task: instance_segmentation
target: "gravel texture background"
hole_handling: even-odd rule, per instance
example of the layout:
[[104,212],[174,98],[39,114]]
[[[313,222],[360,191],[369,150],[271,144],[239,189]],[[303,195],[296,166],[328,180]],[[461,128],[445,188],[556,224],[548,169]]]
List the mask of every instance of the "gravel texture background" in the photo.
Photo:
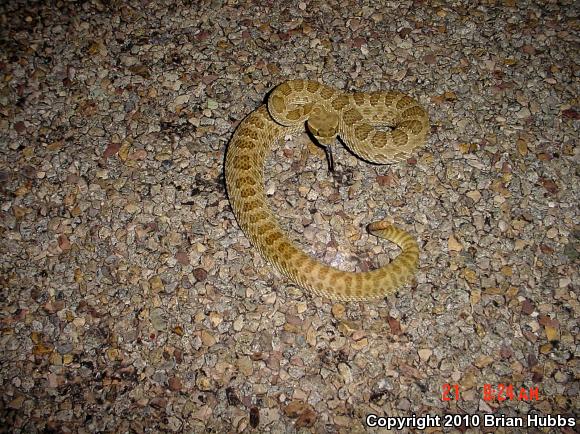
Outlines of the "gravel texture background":
[[[400,1],[296,1],[60,2],[2,2],[0,9],[0,286],[0,423],[2,432],[204,432],[339,433],[364,432],[366,414],[416,416],[449,414],[525,416],[529,412],[578,416],[578,265],[579,261],[578,102],[578,8],[573,1]],[[403,165],[371,166],[336,148],[337,172],[328,174],[324,155],[302,135],[277,145],[268,163],[266,188],[281,222],[299,243],[322,260],[346,270],[364,270],[383,264],[397,253],[395,248],[364,233],[365,224],[386,216],[418,238],[421,248],[420,269],[413,284],[379,302],[341,304],[304,294],[265,263],[240,230],[229,207],[223,181],[223,153],[236,125],[262,102],[269,89],[289,78],[315,79],[346,90],[403,90],[419,100],[429,110],[432,129],[428,143]],[[487,395],[485,385],[513,384],[515,396],[505,401]],[[458,384],[460,397],[443,400],[445,384]],[[519,396],[521,389],[539,391],[539,400]],[[548,432],[524,428],[509,432]],[[479,432],[464,425],[459,432]],[[573,427],[553,432],[577,432]]]

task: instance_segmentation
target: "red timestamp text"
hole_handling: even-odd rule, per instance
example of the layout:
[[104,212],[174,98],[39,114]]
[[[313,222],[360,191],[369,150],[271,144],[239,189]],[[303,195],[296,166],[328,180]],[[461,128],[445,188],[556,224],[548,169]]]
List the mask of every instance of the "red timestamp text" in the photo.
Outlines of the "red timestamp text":
[[[538,401],[540,397],[539,387],[515,387],[511,384],[505,384],[501,383],[494,385],[487,383],[483,385],[482,395],[482,399],[487,402],[520,401]],[[460,388],[459,384],[452,384],[446,383],[442,385],[442,390],[441,401],[460,401]]]
[[504,384],[500,383],[495,386],[490,384],[484,384],[483,389],[483,400],[488,402],[493,401],[499,402],[508,401],[537,401],[540,399],[538,387],[529,387],[531,388],[521,387],[517,388],[510,384]]

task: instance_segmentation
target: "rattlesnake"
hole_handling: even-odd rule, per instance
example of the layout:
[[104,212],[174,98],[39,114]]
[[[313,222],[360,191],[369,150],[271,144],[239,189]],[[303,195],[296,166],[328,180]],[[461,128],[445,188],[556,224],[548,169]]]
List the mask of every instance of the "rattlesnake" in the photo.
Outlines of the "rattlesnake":
[[[272,91],[267,102],[245,118],[237,128],[229,144],[225,161],[225,176],[230,203],[241,228],[267,261],[299,286],[316,294],[337,300],[366,300],[386,296],[410,280],[416,271],[419,251],[416,241],[406,232],[383,221],[368,224],[370,234],[393,241],[403,250],[392,262],[376,270],[365,272],[345,272],[321,263],[301,250],[288,238],[270,209],[264,192],[263,165],[272,145],[286,135],[307,129],[322,146],[330,146],[338,135],[352,152],[366,161],[381,164],[398,162],[407,159],[413,149],[425,143],[429,127],[427,112],[413,98],[398,92],[372,93],[347,93],[314,81],[292,80],[281,84]],[[390,126],[390,131],[379,127]]]

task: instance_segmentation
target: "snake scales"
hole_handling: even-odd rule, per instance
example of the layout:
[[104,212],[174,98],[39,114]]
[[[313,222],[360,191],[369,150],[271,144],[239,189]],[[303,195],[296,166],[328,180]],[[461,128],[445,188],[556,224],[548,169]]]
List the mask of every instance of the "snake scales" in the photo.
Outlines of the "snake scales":
[[[229,144],[225,164],[225,175],[229,199],[240,227],[268,262],[298,285],[316,294],[337,300],[367,300],[386,296],[409,281],[417,270],[419,249],[417,243],[408,233],[383,221],[368,224],[368,231],[373,235],[390,240],[401,248],[401,252],[393,261],[378,269],[366,272],[345,272],[321,263],[304,252],[288,238],[270,209],[265,195],[263,173],[265,159],[270,152],[271,146],[286,135],[307,129],[322,146],[330,146],[338,135],[352,152],[364,160],[380,164],[399,162],[408,158],[413,149],[426,143],[429,126],[427,113],[416,100],[399,92],[349,93],[312,81],[292,80],[281,84],[272,91],[267,102],[245,118],[237,128]],[[383,130],[386,125],[391,130]]]

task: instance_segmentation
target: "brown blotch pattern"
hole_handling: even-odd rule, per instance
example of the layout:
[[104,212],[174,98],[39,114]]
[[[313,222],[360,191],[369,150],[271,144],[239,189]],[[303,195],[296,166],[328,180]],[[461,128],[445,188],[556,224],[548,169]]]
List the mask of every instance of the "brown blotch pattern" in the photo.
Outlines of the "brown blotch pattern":
[[306,85],[306,90],[312,93],[314,93],[318,91],[318,89],[322,86],[318,83],[313,81],[309,81]]
[[382,99],[382,94],[380,93],[371,93],[369,96],[369,103],[374,106],[376,106],[380,104]]
[[273,111],[280,112],[284,111],[286,106],[284,100],[280,97],[276,95],[273,95],[269,100],[270,108],[275,110]]
[[[293,92],[293,88],[287,83],[283,83],[277,87],[277,91],[278,91],[284,95],[284,96],[288,96],[289,95]],[[302,90],[297,88],[301,87],[296,84],[296,83],[292,86],[297,90]]]
[[368,124],[360,124],[355,127],[355,135],[357,139],[362,141],[363,140],[367,138],[372,129]]
[[241,197],[243,198],[247,198],[255,195],[256,194],[253,188],[242,188],[240,192]]
[[249,176],[242,176],[238,178],[238,182],[246,186],[255,186],[255,185],[257,181],[253,178]]
[[320,92],[320,96],[324,99],[328,100],[332,98],[335,93],[335,92],[332,88],[325,86],[323,86]]
[[347,95],[341,94],[332,100],[331,105],[332,108],[338,111],[341,111],[344,107],[348,105],[350,100],[349,99]]
[[395,92],[391,92],[384,95],[384,105],[388,106],[392,106],[397,99],[402,95],[400,94]]
[[351,125],[363,119],[363,117],[361,113],[357,110],[353,108],[343,113],[343,120],[346,125]]
[[252,167],[251,164],[249,157],[246,155],[241,155],[238,159],[233,162],[234,167],[238,170],[239,170],[243,171],[248,170]]
[[303,115],[303,113],[302,109],[298,108],[288,112],[286,115],[286,117],[288,120],[295,121],[299,120]]
[[392,132],[393,142],[395,146],[399,147],[407,144],[408,136],[406,133],[398,129],[397,129],[393,131]]
[[297,81],[293,81],[292,84],[292,90],[295,91],[301,91],[304,89],[305,85],[305,83],[301,80]]
[[357,105],[363,105],[365,102],[366,98],[365,94],[361,93],[355,93],[353,94],[352,95],[353,99]]
[[419,134],[423,131],[423,127],[419,121],[415,120],[409,120],[407,121],[401,122],[398,127],[403,127],[409,130],[413,134]]
[[415,100],[406,95],[403,95],[399,100],[396,105],[397,109],[401,110],[402,109],[406,106],[411,105],[416,105]]
[[347,275],[344,279],[346,287],[349,288],[351,287],[352,283],[352,276]]
[[318,277],[322,280],[324,280],[328,273],[329,269],[328,267],[321,267],[318,271]]
[[375,147],[380,148],[384,148],[387,144],[388,143],[388,139],[387,132],[381,131],[377,131],[374,135],[372,139],[372,143]]
[[240,140],[238,139],[235,144],[239,149],[247,150],[255,148],[256,145],[250,140]]

